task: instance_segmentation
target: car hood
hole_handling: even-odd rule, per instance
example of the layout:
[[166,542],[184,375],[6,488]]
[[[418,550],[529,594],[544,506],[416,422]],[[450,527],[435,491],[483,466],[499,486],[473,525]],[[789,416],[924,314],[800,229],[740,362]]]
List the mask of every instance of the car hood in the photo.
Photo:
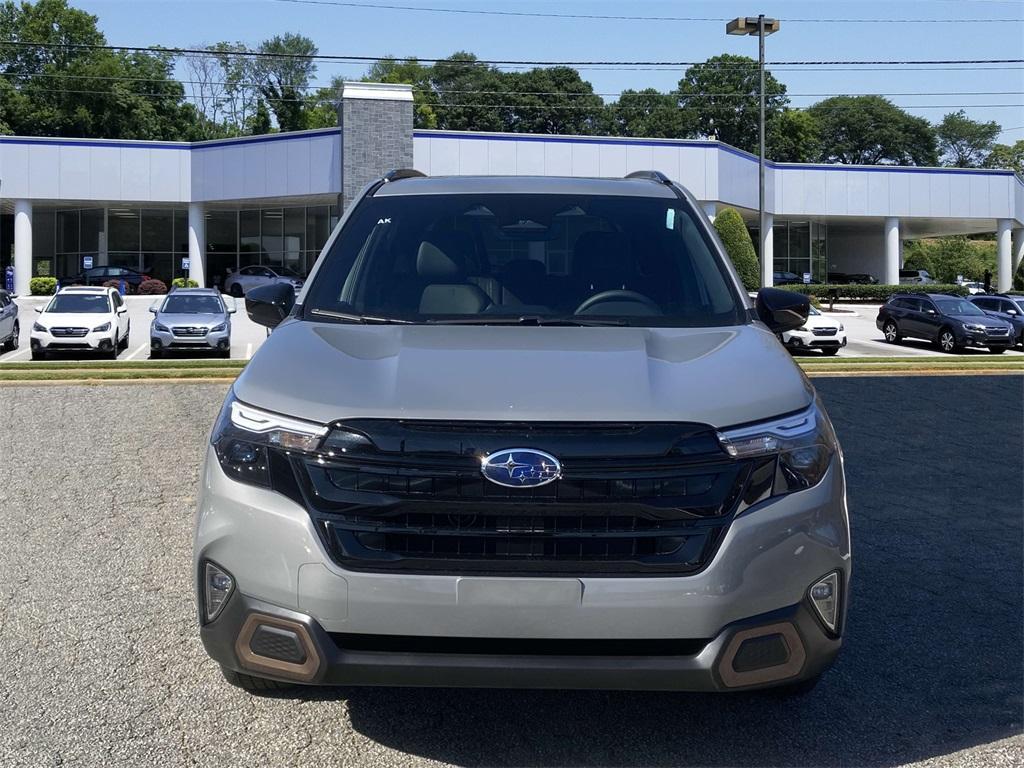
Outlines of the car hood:
[[222,314],[205,314],[189,313],[179,314],[159,313],[154,316],[160,322],[165,325],[172,326],[187,326],[212,327],[220,324],[226,321],[228,315]]
[[95,327],[114,320],[114,314],[110,312],[102,313],[52,313],[46,312],[39,315],[37,321],[47,328],[56,327],[88,327],[90,330]]
[[992,328],[1003,328],[1009,324],[1002,319],[986,315],[981,316],[975,315],[951,315],[963,323],[981,325]]
[[233,385],[237,397],[253,406],[322,423],[349,418],[387,418],[469,420],[692,421],[722,427],[767,418],[807,407],[814,397],[810,383],[772,333],[759,326],[702,329],[464,326],[366,326],[290,321],[276,328]]

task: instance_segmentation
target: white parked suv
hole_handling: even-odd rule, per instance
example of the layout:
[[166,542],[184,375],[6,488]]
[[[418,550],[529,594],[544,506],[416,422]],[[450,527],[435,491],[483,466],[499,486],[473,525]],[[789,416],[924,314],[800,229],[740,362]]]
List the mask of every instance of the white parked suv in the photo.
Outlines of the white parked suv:
[[812,306],[810,312],[805,323],[797,329],[783,333],[782,340],[790,350],[799,349],[820,349],[824,355],[835,355],[839,349],[846,346],[847,342],[844,325],[836,319],[825,316]]
[[120,351],[127,348],[130,334],[130,323],[126,307],[117,289],[105,287],[68,287],[59,291],[44,308],[36,308],[41,315],[33,325],[30,338],[32,359],[41,360],[51,351],[69,350],[100,351],[115,360]]

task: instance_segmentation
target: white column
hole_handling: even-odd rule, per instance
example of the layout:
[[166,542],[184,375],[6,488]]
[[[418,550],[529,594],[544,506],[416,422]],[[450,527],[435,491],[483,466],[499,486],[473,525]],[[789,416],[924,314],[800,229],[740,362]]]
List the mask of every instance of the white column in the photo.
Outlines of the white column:
[[202,203],[190,203],[188,210],[188,250],[190,262],[189,267],[189,278],[197,282],[200,288],[205,286],[205,211]]
[[15,200],[14,205],[14,257],[15,279],[14,284],[15,294],[21,296],[30,295],[30,282],[32,275],[32,257],[33,253],[32,238],[32,202],[27,200]]
[[997,224],[997,291],[1004,292],[1011,290],[1012,286],[1011,239],[1011,231],[1013,220],[1009,219],[998,219]]
[[1017,228],[1012,231],[1011,244],[1011,275],[1015,275],[1024,259],[1024,228]]
[[761,278],[762,287],[772,287],[774,283],[773,275],[774,271],[773,215],[766,212],[764,215],[764,227],[760,234]]
[[714,223],[717,213],[717,203],[713,202],[703,202],[701,205],[703,210],[711,222]]
[[887,285],[899,285],[899,271],[901,264],[901,253],[900,220],[895,217],[887,217],[884,224],[885,238],[884,280],[882,282]]

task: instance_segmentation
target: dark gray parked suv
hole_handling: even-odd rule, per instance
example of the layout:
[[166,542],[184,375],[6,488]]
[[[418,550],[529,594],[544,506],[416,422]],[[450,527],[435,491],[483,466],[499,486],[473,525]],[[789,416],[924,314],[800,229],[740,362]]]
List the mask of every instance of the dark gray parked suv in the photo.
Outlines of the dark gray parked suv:
[[369,185],[339,223],[297,300],[290,284],[253,289],[245,300],[251,318],[275,329],[234,384],[213,429],[200,488],[194,557],[202,641],[230,681],[251,689],[306,684],[607,688],[730,691],[775,686],[798,693],[810,688],[839,652],[852,568],[842,454],[815,390],[774,334],[803,325],[809,306],[797,293],[766,288],[752,304],[708,221],[687,192],[655,172],[618,179],[467,177],[434,179],[402,170]]

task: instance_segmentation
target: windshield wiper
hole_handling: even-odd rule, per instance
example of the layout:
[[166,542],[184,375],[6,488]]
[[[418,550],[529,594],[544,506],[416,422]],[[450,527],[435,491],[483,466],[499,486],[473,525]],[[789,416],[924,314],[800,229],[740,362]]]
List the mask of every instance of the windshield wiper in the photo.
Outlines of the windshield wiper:
[[314,308],[310,312],[317,316],[357,323],[368,324],[409,324],[413,321],[397,318],[331,311]]
[[547,326],[628,326],[629,322],[624,318],[592,318],[583,316],[549,317],[534,315],[508,316],[499,316],[475,315],[471,317],[443,319],[430,319],[423,321],[428,324],[451,325],[500,325]]

